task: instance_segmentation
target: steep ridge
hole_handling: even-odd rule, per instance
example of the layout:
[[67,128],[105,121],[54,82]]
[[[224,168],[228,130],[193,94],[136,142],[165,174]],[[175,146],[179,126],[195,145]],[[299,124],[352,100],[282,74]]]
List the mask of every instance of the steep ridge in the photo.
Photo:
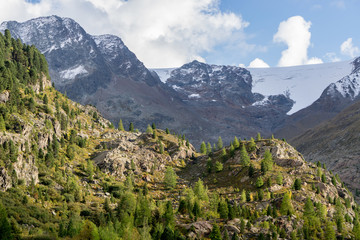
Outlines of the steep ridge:
[[192,122],[202,124],[201,119],[187,111],[184,104],[171,94],[168,88],[160,82],[157,76],[148,71],[145,67],[118,37],[110,35],[92,36],[86,33],[79,24],[71,19],[52,16],[34,19],[23,23],[13,22],[5,22],[1,24],[0,30],[10,29],[12,35],[26,43],[36,45],[48,60],[51,78],[57,89],[66,94],[70,98],[83,104],[91,104],[97,107],[106,118],[117,124],[121,116],[125,124],[133,122],[137,128],[145,129],[148,123],[155,122],[159,125],[179,130],[180,128],[173,120],[181,117],[185,126]]
[[359,66],[360,58],[356,58],[352,63],[353,68],[352,72],[336,82],[331,84],[324,90],[319,98],[311,105],[295,113],[290,116],[274,130],[276,136],[282,137],[290,139],[303,133],[321,123],[332,118],[347,107],[359,100],[359,92],[360,88],[359,83]]
[[339,174],[347,185],[350,187],[353,192],[357,192],[360,188],[359,179],[360,174],[359,165],[359,158],[360,154],[358,146],[359,146],[359,141],[360,111],[359,113],[360,103],[357,102],[344,110],[338,114],[332,119],[321,124],[292,139],[292,143],[299,149],[309,161],[320,161],[328,166],[328,168]]

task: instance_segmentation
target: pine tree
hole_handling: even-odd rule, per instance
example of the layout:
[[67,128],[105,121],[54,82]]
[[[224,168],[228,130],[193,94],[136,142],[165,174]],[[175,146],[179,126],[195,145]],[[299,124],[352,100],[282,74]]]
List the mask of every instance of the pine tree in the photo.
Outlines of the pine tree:
[[123,126],[122,119],[119,120],[118,129],[120,131],[125,131]]
[[300,190],[301,188],[302,182],[301,184],[301,179],[297,178],[296,177],[294,184],[294,189],[296,190]]
[[235,231],[232,236],[231,240],[240,240],[240,239],[237,233]]
[[279,172],[276,178],[276,181],[278,185],[283,185],[283,175]]
[[267,172],[272,170],[273,168],[273,161],[272,156],[269,150],[267,149],[265,152],[264,157],[261,161],[261,170],[264,175]]
[[221,136],[219,136],[217,144],[217,149],[219,150],[223,148],[223,142]]
[[149,125],[148,124],[146,131],[147,134],[153,134],[153,128]]
[[262,177],[261,176],[257,178],[255,185],[257,188],[261,188],[264,184]]
[[260,133],[257,133],[256,141],[260,141],[262,139]]
[[336,239],[336,235],[332,222],[328,221],[326,223],[325,230],[325,234],[324,236],[326,240],[334,240]]
[[129,130],[130,132],[134,132],[134,124],[131,122],[130,121]]
[[285,215],[289,213],[291,214],[293,211],[293,207],[291,201],[291,192],[286,192],[283,197],[282,202],[280,208],[280,213],[283,215]]
[[222,240],[222,238],[219,226],[215,223],[213,226],[213,228],[209,236],[211,240]]
[[205,142],[203,141],[201,144],[200,151],[202,154],[206,154],[207,151]]
[[253,138],[251,138],[249,143],[248,144],[248,151],[251,152],[255,151],[256,147],[256,144]]
[[235,135],[233,143],[235,149],[239,148],[240,144],[238,139]]
[[315,215],[314,207],[313,203],[309,197],[306,200],[304,208],[304,217],[314,217]]
[[195,184],[193,191],[195,195],[196,195],[198,199],[203,201],[208,202],[209,200],[207,193],[207,189],[204,186],[203,181],[199,178],[197,182]]
[[208,141],[207,146],[207,152],[209,155],[212,151],[212,147],[210,143]]
[[172,167],[167,167],[165,173],[164,179],[164,183],[167,188],[171,189],[175,187],[177,182],[177,176],[175,172]]
[[223,164],[221,162],[217,161],[215,163],[215,168],[216,172],[219,172],[223,170]]
[[155,123],[152,123],[152,129],[155,130],[156,128],[156,127]]
[[175,223],[174,212],[173,214],[173,209],[171,201],[169,201],[166,203],[166,207],[164,215],[165,219],[165,225],[167,225],[173,227],[174,227]]
[[160,154],[163,154],[164,152],[164,146],[162,142],[163,141],[159,141],[159,150]]
[[243,166],[247,167],[250,166],[250,158],[246,150],[245,145],[242,145],[240,152],[240,162]]
[[250,163],[248,171],[248,176],[251,177],[254,175],[255,171],[254,165],[251,163]]
[[168,128],[166,128],[166,134],[170,134],[170,132]]
[[12,228],[8,220],[7,213],[5,208],[0,201],[0,239],[3,240],[8,240],[12,239]]
[[5,122],[3,118],[2,114],[0,114],[0,131],[2,131],[2,132],[6,130],[5,126]]
[[46,106],[48,103],[48,98],[46,94],[45,94],[43,98],[43,102]]

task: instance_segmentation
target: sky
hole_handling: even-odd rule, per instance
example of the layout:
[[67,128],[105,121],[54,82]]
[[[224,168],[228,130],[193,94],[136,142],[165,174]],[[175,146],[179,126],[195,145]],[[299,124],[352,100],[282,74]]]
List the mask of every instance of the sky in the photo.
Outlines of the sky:
[[78,22],[87,32],[94,35],[107,34],[118,35],[146,66],[150,68],[161,68],[178,67],[192,60],[196,60],[212,64],[233,65],[247,67],[280,67],[348,60],[360,55],[360,33],[356,24],[360,19],[360,0],[206,0],[10,0],[0,0],[1,11],[0,22],[12,20],[22,22],[36,17],[54,15],[71,18]]

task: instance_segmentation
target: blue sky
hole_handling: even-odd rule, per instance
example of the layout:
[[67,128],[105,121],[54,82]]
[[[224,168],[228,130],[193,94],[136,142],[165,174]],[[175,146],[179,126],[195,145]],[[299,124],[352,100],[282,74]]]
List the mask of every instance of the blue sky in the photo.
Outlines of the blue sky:
[[176,67],[195,59],[209,63],[233,65],[249,66],[251,62],[253,67],[270,66],[286,66],[335,61],[347,60],[359,55],[360,33],[357,29],[357,23],[360,19],[360,0],[207,0],[56,0],[0,0],[3,12],[0,17],[0,22],[10,20],[22,21],[41,16],[56,15],[73,18],[90,34],[103,34],[108,33],[120,36],[128,47],[149,67]]
[[[341,1],[321,0],[276,0],[272,1],[260,0],[243,1],[231,0],[222,0],[220,7],[225,12],[230,11],[242,15],[243,19],[251,24],[244,31],[250,36],[248,42],[266,47],[266,51],[262,52],[253,52],[241,58],[244,64],[248,64],[253,59],[257,57],[262,59],[271,66],[276,66],[281,56],[281,51],[286,49],[286,44],[273,43],[273,37],[277,30],[280,22],[285,20],[293,16],[301,16],[307,21],[311,21],[311,45],[308,50],[309,57],[316,57],[320,58],[325,62],[330,62],[329,53],[335,54],[339,60],[345,60],[351,58],[351,56],[342,54],[340,48],[341,44],[349,38],[352,38],[354,46],[360,46],[360,33],[357,29],[357,24],[360,19],[360,1],[356,0]],[[234,53],[231,57],[227,55],[228,61],[239,62],[239,57]],[[209,55],[209,61],[217,61]]]

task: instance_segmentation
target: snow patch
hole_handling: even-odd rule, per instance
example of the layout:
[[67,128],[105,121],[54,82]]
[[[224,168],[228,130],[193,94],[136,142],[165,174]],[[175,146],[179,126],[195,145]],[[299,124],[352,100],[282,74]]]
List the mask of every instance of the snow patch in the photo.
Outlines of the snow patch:
[[199,99],[200,97],[200,95],[198,94],[192,94],[187,97],[191,99],[195,98]]
[[80,65],[74,68],[69,69],[61,71],[60,74],[61,78],[68,79],[76,79],[74,78],[78,75],[83,75],[88,73],[84,66]]
[[295,102],[292,108],[288,113],[288,116],[312,104],[316,100],[318,99],[326,87],[351,73],[353,66],[350,61],[343,61],[345,62],[327,63],[323,64],[288,67],[262,68],[264,69],[249,68],[253,81],[253,85],[252,92],[256,92],[265,96],[282,94],[286,91]]
[[269,104],[269,100],[268,96],[265,96],[264,99],[261,100],[253,103],[252,106],[265,106]]
[[171,72],[176,68],[165,68],[163,69],[151,69],[151,71],[153,71],[157,74],[161,81],[161,82],[166,83],[169,78],[170,78],[171,74]]
[[176,85],[172,85],[172,88],[177,91],[182,89],[182,88]]

